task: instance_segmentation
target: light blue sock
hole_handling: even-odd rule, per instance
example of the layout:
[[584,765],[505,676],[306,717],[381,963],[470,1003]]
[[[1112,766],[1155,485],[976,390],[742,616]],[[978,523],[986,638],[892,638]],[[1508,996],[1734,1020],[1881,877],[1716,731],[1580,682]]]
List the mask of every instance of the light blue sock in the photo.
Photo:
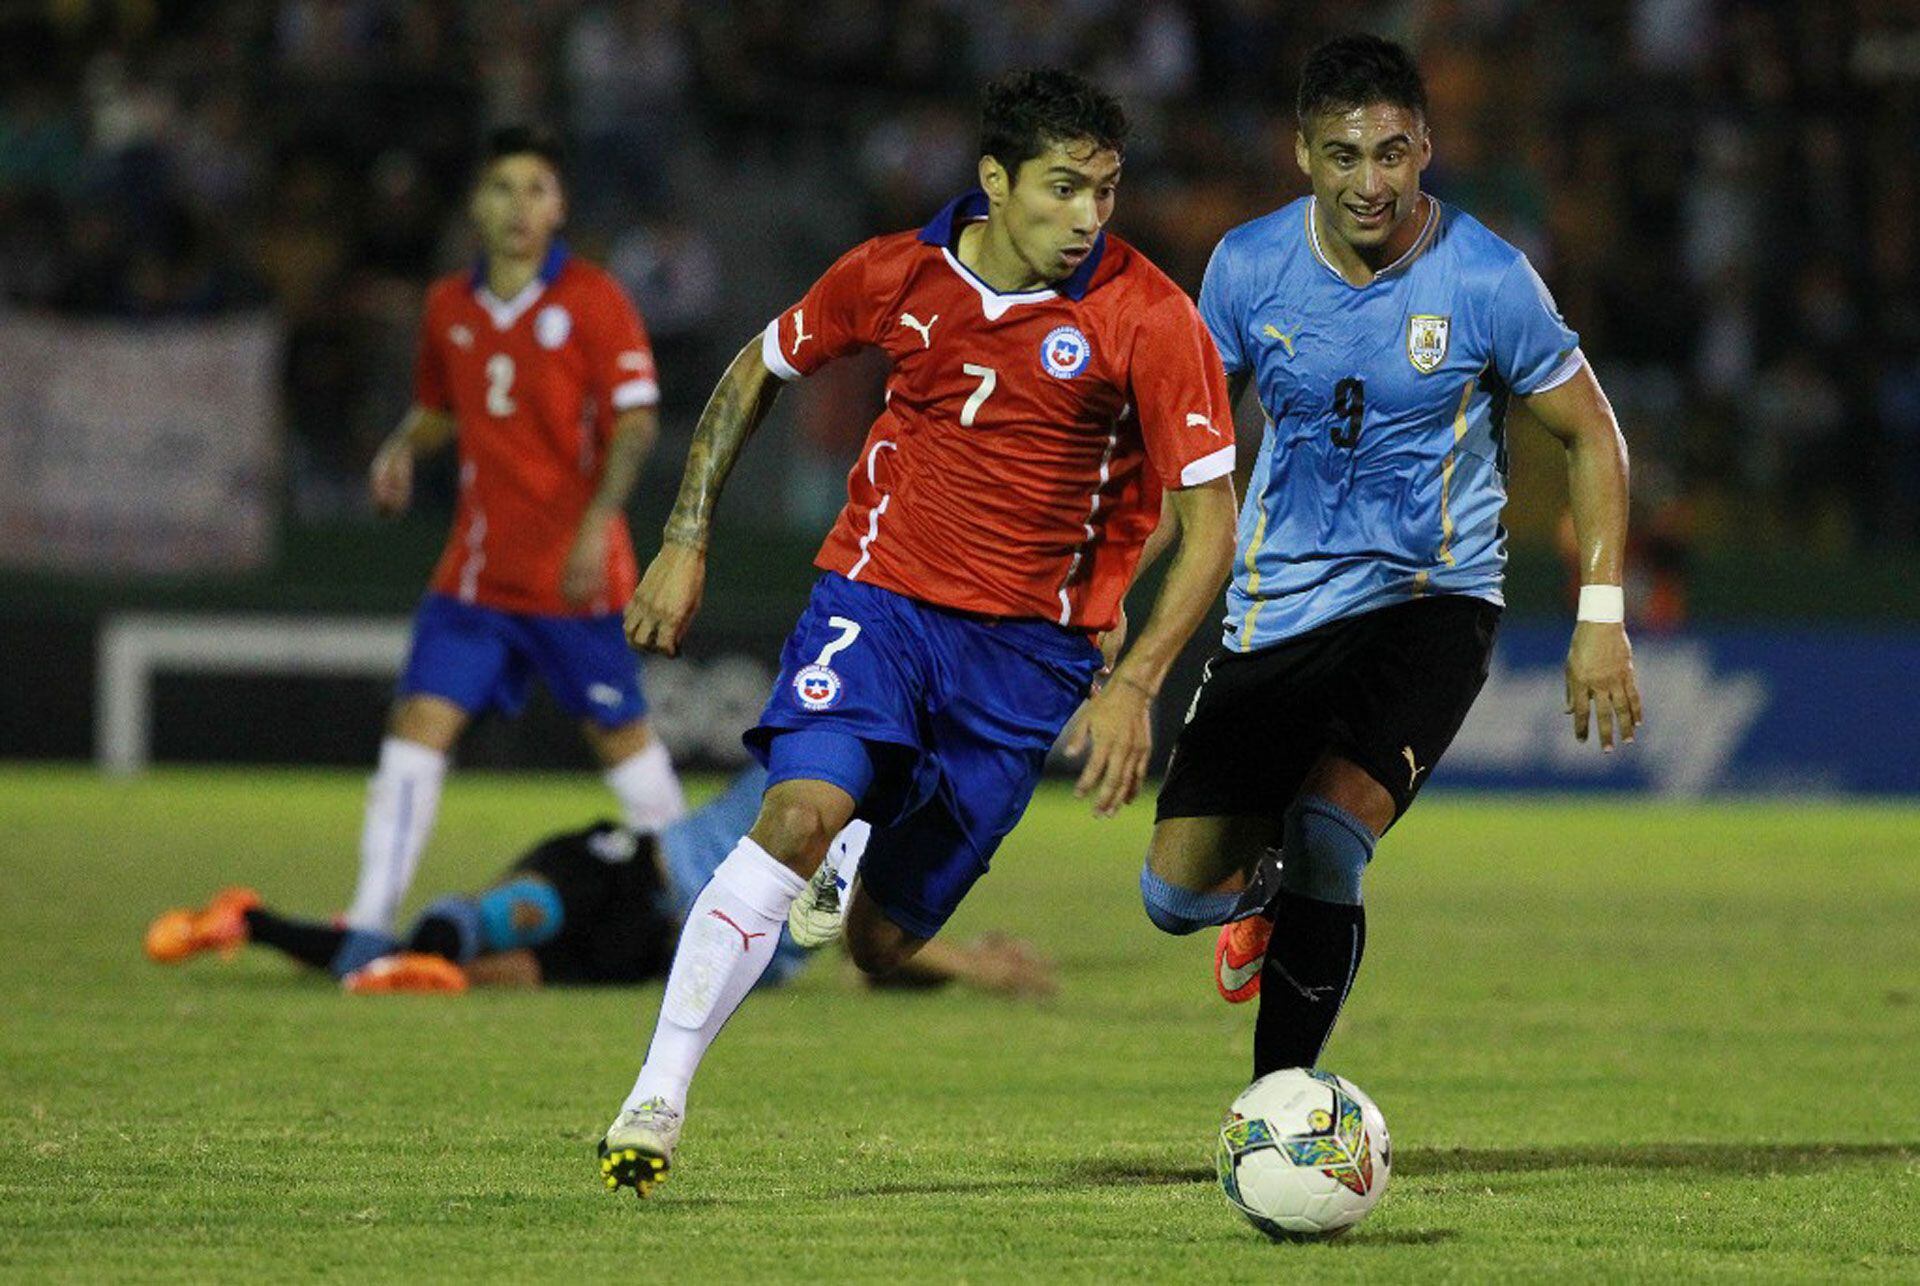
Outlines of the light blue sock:
[[555,888],[542,879],[520,878],[487,890],[474,899],[480,928],[480,949],[485,952],[502,952],[539,946],[549,941],[560,932],[564,919],[563,904]]
[[376,959],[394,952],[398,947],[397,940],[390,935],[369,930],[349,929],[328,966],[329,971],[335,978],[342,978]]
[[422,950],[421,933],[429,921],[441,921],[451,928],[457,941],[455,962],[463,965],[469,962],[481,951],[483,931],[481,913],[473,898],[454,895],[438,899],[423,909],[410,936],[409,950]]
[[1361,878],[1378,842],[1366,823],[1323,798],[1301,797],[1287,815],[1284,823],[1283,862],[1279,884],[1286,890],[1318,901],[1353,906],[1362,904]]
[[1195,891],[1176,886],[1161,878],[1143,863],[1140,876],[1140,891],[1147,916],[1158,928],[1170,934],[1183,935],[1225,922],[1237,903],[1237,894],[1221,891]]

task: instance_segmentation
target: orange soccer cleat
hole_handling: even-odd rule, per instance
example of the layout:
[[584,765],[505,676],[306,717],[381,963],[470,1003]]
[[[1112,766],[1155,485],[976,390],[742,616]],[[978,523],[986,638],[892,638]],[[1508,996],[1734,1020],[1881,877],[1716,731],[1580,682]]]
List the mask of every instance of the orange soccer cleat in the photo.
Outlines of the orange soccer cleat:
[[249,939],[244,913],[260,905],[262,899],[254,889],[231,887],[220,891],[203,909],[177,908],[164,912],[150,923],[144,941],[145,953],[156,963],[174,964],[204,951],[217,950],[229,958]]
[[342,980],[343,989],[352,994],[421,993],[461,993],[468,989],[468,979],[463,969],[457,964],[440,955],[418,952],[398,952],[381,957],[346,975]]
[[1216,945],[1216,985],[1222,997],[1229,1003],[1239,1004],[1253,999],[1259,995],[1264,959],[1275,922],[1265,915],[1255,914],[1221,926]]

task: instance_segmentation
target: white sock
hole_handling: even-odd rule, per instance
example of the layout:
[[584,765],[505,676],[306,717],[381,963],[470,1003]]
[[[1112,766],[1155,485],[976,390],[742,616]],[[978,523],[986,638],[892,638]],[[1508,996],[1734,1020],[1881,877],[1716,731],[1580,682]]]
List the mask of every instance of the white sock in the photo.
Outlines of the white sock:
[[680,937],[647,1058],[623,1111],[656,1097],[664,1098],[673,1109],[683,1112],[691,1079],[714,1038],[760,977],[773,956],[791,904],[805,890],[806,882],[750,838],[742,838],[695,899]]
[[657,832],[686,814],[686,806],[681,787],[664,744],[656,738],[643,749],[605,770],[602,778],[620,801],[626,825],[633,830],[645,833]]
[[350,928],[391,934],[397,910],[408,889],[436,815],[447,762],[446,754],[409,740],[388,736],[382,742],[377,769],[370,780],[360,847],[360,870],[353,901],[345,917]]

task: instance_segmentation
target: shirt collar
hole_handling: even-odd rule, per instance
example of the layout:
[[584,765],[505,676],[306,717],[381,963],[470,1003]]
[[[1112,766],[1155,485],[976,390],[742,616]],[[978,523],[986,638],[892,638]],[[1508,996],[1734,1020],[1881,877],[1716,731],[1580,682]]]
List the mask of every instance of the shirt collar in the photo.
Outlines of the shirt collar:
[[[563,239],[555,237],[535,277],[543,287],[550,286],[564,268],[571,256],[570,251]],[[488,289],[488,263],[484,252],[477,257],[471,274],[470,283],[472,290],[477,293]]]
[[[947,203],[918,234],[918,240],[944,250],[955,248],[959,228],[970,222],[986,217],[988,210],[988,198],[982,189],[974,188]],[[1104,253],[1106,238],[1104,230],[1097,237],[1087,257],[1069,277],[1049,286],[1056,293],[1077,302],[1086,294]]]

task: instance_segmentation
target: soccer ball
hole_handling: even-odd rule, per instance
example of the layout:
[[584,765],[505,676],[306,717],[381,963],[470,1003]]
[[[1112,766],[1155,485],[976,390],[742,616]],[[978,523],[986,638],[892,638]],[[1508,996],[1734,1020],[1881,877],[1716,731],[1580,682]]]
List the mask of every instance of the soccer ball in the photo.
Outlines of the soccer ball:
[[1391,1165],[1391,1145],[1386,1123],[1377,1106],[1358,1087],[1330,1072],[1294,1068],[1271,1073],[1255,1081],[1235,1099],[1220,1130],[1216,1156],[1219,1179],[1228,1201],[1258,1229],[1275,1239],[1304,1240],[1336,1236],[1354,1225],[1374,1207],[1387,1186]]

